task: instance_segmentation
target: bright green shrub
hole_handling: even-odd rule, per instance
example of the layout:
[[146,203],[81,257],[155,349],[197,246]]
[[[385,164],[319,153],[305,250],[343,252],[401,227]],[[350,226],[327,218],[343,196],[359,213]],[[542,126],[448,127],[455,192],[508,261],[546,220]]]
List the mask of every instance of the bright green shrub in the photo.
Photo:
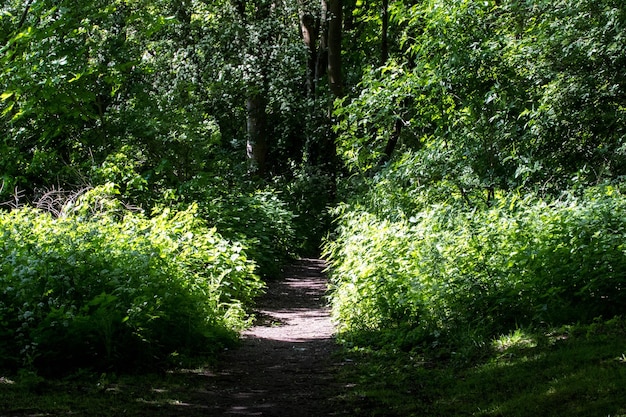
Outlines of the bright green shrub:
[[33,365],[41,369],[146,365],[175,354],[211,353],[234,336],[233,332],[246,324],[245,306],[263,286],[253,273],[254,265],[248,261],[241,245],[224,240],[214,229],[210,229],[198,218],[195,206],[180,212],[164,210],[150,218],[140,213],[128,211],[114,200],[102,197],[102,190],[93,190],[71,207],[67,206],[63,216],[56,218],[46,212],[25,208],[0,215],[0,320],[3,326],[0,351],[5,366]]
[[274,191],[270,190],[261,190],[246,194],[224,195],[211,201],[207,208],[208,217],[224,235],[245,242],[249,256],[259,265],[259,273],[265,277],[276,277],[285,261],[292,255],[294,250],[295,234],[293,220],[294,215]]
[[326,256],[331,260],[333,291],[332,300],[334,316],[344,331],[395,331],[397,340],[403,343],[438,342],[444,336],[451,340],[472,333],[478,339],[495,335],[523,325],[588,321],[599,315],[610,317],[623,313],[626,302],[626,198],[613,186],[588,190],[583,196],[567,195],[553,202],[546,202],[531,196],[524,198],[513,195],[496,197],[492,204],[473,208],[459,204],[434,204],[411,216],[400,213],[392,220],[369,213],[363,205],[344,206],[337,210],[338,222],[337,238],[326,245]]
[[333,304],[335,317],[348,329],[378,328],[404,321],[419,320],[424,307],[419,297],[410,297],[412,281],[408,279],[411,240],[405,223],[382,221],[363,211],[348,211],[343,214],[338,236],[334,242],[326,245],[326,256],[332,261],[333,285]]

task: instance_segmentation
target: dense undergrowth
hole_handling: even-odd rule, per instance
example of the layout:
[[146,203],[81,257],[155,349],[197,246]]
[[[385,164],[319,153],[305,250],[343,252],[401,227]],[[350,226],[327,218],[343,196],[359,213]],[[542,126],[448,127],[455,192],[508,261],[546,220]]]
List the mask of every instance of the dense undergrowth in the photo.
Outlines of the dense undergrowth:
[[626,382],[623,354],[626,271],[626,201],[621,181],[580,187],[570,187],[557,194],[531,190],[495,191],[459,186],[459,182],[428,176],[416,155],[409,152],[386,165],[375,176],[354,181],[351,190],[359,190],[334,210],[336,231],[325,245],[325,255],[331,263],[331,303],[343,356],[349,360],[340,375],[351,388],[344,396],[358,416],[480,415],[485,416],[577,415],[624,415],[626,399],[618,388]]
[[251,323],[250,311],[256,297],[262,293],[266,281],[276,278],[285,263],[314,246],[320,235],[320,226],[313,226],[324,212],[326,200],[312,199],[309,192],[318,183],[305,178],[286,184],[278,182],[273,186],[267,182],[251,179],[243,182],[231,165],[221,172],[199,173],[191,180],[176,184],[149,184],[134,165],[106,163],[94,170],[93,180],[103,185],[72,191],[58,189],[42,190],[39,197],[22,198],[20,193],[0,211],[0,234],[2,241],[0,260],[0,321],[2,325],[0,345],[0,368],[12,373],[19,370],[50,375],[70,374],[80,369],[111,370],[151,370],[202,358],[212,358],[225,347],[237,342],[239,331]]
[[182,185],[179,199],[182,205],[197,204],[201,215],[227,239],[242,242],[246,247],[246,252],[257,265],[257,272],[262,278],[267,279],[277,276],[281,266],[295,256],[297,237],[295,231],[295,216],[285,199],[277,190],[269,187],[258,188],[253,185],[243,186],[230,183],[227,178],[221,177],[206,178],[198,175],[198,178]]
[[373,178],[357,181],[361,191],[336,208],[336,232],[325,245],[325,255],[330,262],[332,315],[338,324],[338,339],[350,366],[343,367],[342,378],[353,388],[344,395],[359,416],[477,415],[486,416],[577,415],[624,415],[626,400],[617,387],[626,382],[624,363],[624,329],[626,268],[626,201],[620,181],[587,187],[572,187],[559,194],[524,191],[464,190],[453,182],[435,181],[426,187],[417,182],[419,166],[410,155],[389,164]]
[[[330,262],[332,311],[346,352],[358,363],[350,377],[360,380],[353,395],[362,415],[623,415],[625,400],[615,387],[624,383],[623,360],[626,269],[626,198],[624,194],[624,71],[608,69],[624,62],[623,46],[626,17],[622,3],[611,1],[430,1],[395,4],[388,20],[401,40],[386,62],[365,73],[356,89],[335,103],[339,155],[352,176],[346,182],[345,201],[334,210],[336,230],[323,248]],[[492,346],[514,335],[530,335],[537,345],[525,350],[500,352]],[[604,326],[609,330],[583,339],[561,329],[573,325],[579,332]]]
[[256,265],[247,256],[242,243],[225,239],[199,216],[198,206],[192,205],[183,210],[155,209],[150,216],[127,208],[113,197],[117,189],[110,185],[92,190],[74,200],[68,201],[56,217],[49,211],[25,207],[0,214],[0,233],[2,237],[0,268],[2,275],[0,297],[0,321],[2,325],[0,347],[3,368],[23,368],[48,373],[67,373],[82,367],[100,369],[129,369],[164,365],[181,355],[211,355],[236,339],[236,332],[248,324],[246,308],[264,286],[255,273]]
[[[576,322],[589,322],[599,315],[608,318],[624,313],[626,276],[626,200],[618,185],[597,186],[552,197],[541,197],[534,193],[497,193],[491,200],[475,199],[472,204],[451,186],[441,185],[439,199],[419,190],[394,188],[384,181],[379,181],[362,197],[337,208],[337,237],[326,245],[326,254],[332,264],[333,312],[340,325],[340,331],[347,334],[386,333],[386,337],[377,336],[380,343],[394,343],[409,350],[417,346],[447,346],[458,354],[464,349],[473,350],[496,336],[523,326],[561,325]],[[400,195],[416,192],[402,204]]]

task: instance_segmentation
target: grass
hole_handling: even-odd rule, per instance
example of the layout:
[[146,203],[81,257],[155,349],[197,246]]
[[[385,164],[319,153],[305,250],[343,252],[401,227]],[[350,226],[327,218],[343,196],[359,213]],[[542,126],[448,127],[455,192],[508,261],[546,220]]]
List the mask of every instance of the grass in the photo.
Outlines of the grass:
[[[523,417],[550,416],[596,417],[601,416],[626,417],[626,319],[616,319],[541,331],[518,330],[479,346],[481,352],[468,362],[439,351],[438,355],[389,349],[346,348],[341,352],[343,361],[339,376],[345,387],[344,392],[337,392],[337,403],[346,407],[351,417],[434,417],[438,416]],[[204,365],[192,369],[166,371],[158,374],[122,375],[81,372],[60,379],[44,379],[29,371],[10,376],[0,376],[0,416],[111,416],[160,417],[180,415],[193,416],[215,415],[211,405],[216,393],[224,393],[227,387],[217,387],[215,375],[208,371],[212,366]]]
[[482,346],[480,358],[467,363],[452,360],[440,361],[427,360],[423,355],[383,348],[378,350],[353,348],[342,352],[348,360],[343,368],[342,377],[350,389],[344,396],[354,411],[354,416],[430,416],[534,417],[539,416],[626,416],[626,320],[615,319],[605,322],[599,321],[591,325],[570,326],[543,332],[519,330],[496,339],[489,345]]
[[206,367],[196,369],[171,371],[165,373],[133,375],[95,374],[88,372],[81,372],[71,376],[57,379],[43,379],[31,373],[23,372],[12,378],[4,377],[0,379],[0,416],[87,416],[92,417],[125,416],[146,417],[183,415],[188,416],[202,416],[211,415],[210,401],[206,402],[207,392],[214,375],[207,371]]

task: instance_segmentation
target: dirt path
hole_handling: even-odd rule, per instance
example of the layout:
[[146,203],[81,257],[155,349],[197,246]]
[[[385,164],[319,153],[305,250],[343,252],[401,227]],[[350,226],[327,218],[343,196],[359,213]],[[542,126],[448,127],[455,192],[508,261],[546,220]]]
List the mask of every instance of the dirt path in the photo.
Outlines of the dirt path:
[[[79,381],[74,385],[61,381],[44,385],[38,390],[44,393],[42,411],[37,403],[31,404],[27,399],[18,404],[9,396],[0,397],[0,417],[68,416],[92,416],[105,417],[123,415],[138,417],[210,417],[226,416],[305,417],[353,416],[338,399],[343,389],[336,381],[336,371],[341,364],[333,363],[334,339],[328,308],[324,307],[327,281],[323,273],[324,262],[316,259],[304,259],[296,262],[286,270],[283,278],[269,283],[267,293],[258,301],[257,310],[259,318],[256,325],[244,333],[242,346],[225,352],[216,366],[167,371],[162,375],[135,376],[107,381],[104,373],[98,381]],[[3,400],[11,411],[3,410]],[[33,395],[29,389],[27,395]]]
[[302,259],[287,269],[283,280],[269,283],[267,294],[260,299],[257,307],[258,317],[256,325],[244,333],[243,346],[226,354],[222,361],[224,367],[216,371],[214,382],[216,388],[227,389],[213,407],[214,415],[299,417],[304,416],[324,417],[342,415],[332,397],[337,395],[331,353],[335,347],[332,339],[333,327],[331,323],[328,309],[324,307],[324,297],[327,282],[323,272],[324,262],[316,259]]

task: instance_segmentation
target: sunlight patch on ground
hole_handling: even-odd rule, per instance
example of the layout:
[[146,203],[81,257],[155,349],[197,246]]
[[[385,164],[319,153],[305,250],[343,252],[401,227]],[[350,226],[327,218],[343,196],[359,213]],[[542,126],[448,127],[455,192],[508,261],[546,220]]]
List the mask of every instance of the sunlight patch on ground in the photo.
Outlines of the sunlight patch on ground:
[[526,334],[522,329],[518,329],[513,332],[507,335],[503,335],[498,338],[494,339],[492,343],[492,347],[499,352],[505,352],[512,349],[528,349],[537,347],[537,341],[533,336]]

